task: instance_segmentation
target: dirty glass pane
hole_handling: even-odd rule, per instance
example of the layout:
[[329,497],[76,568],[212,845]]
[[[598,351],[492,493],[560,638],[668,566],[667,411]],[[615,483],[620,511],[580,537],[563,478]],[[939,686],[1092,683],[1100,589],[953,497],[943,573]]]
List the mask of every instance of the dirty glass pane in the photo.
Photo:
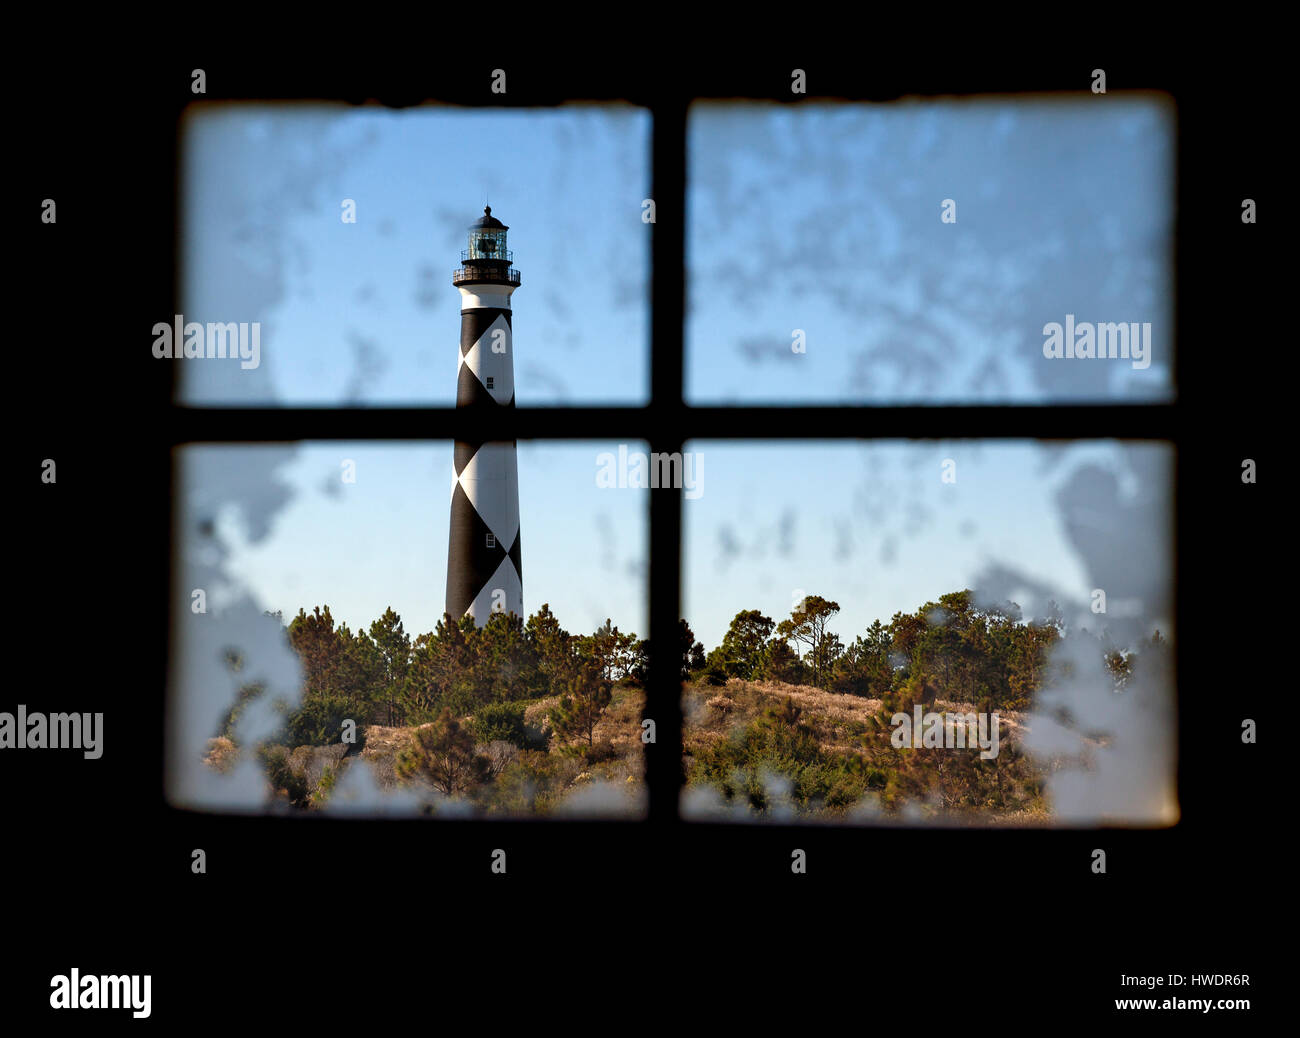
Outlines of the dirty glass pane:
[[685,817],[701,820],[960,825],[1170,825],[1177,821],[1173,654],[1173,448],[1160,442],[1089,441],[1066,444],[970,440],[947,442],[689,443],[704,478],[699,494],[684,502],[684,614],[698,646],[684,686]]
[[900,101],[880,104],[695,104],[688,125],[687,330],[687,399],[693,403],[938,403],[1163,402],[1173,399],[1175,170],[1175,109],[1164,94],[1110,94],[1105,99],[1038,96]]
[[522,442],[518,444],[518,551],[507,557],[506,532],[487,508],[482,509],[495,544],[472,545],[478,560],[522,572],[522,615],[490,607],[486,615],[447,624],[448,566],[454,556],[449,503],[475,472],[453,473],[453,444],[309,443],[290,445],[196,445],[177,449],[167,795],[174,806],[232,812],[472,815],[488,817],[585,815],[639,817],[645,810],[641,732],[646,624],[646,495],[602,481],[601,472],[636,444]]

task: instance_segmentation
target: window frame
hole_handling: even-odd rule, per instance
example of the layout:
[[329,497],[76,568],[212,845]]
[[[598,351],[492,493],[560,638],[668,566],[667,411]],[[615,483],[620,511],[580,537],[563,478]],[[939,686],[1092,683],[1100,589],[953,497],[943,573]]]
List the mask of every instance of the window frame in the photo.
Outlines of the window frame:
[[[649,383],[647,399],[639,406],[527,407],[488,417],[445,407],[195,407],[178,402],[174,393],[166,410],[173,446],[334,440],[451,442],[457,439],[638,440],[651,452],[680,453],[691,440],[798,440],[820,441],[1033,439],[1038,440],[1156,440],[1170,444],[1176,452],[1175,496],[1183,476],[1184,393],[1177,345],[1173,363],[1174,396],[1171,401],[1134,404],[1084,403],[997,405],[689,405],[685,402],[687,127],[692,102],[773,100],[757,92],[742,96],[701,85],[696,91],[668,88],[647,96],[616,90],[609,97],[647,110],[650,122],[650,195],[655,205],[655,221],[649,224]],[[656,741],[646,745],[647,812],[639,818],[543,819],[548,826],[631,826],[657,833],[686,826],[703,832],[715,824],[681,818],[683,719],[680,679],[673,654],[651,653],[644,717],[655,721]],[[648,493],[648,632],[652,644],[672,644],[682,609],[682,488],[663,488]],[[890,100],[897,95],[888,91],[807,98],[810,103]],[[447,824],[491,827],[493,833],[532,823],[524,819],[477,819]],[[1175,310],[1182,317],[1181,256],[1175,260]],[[1179,203],[1184,193],[1182,139],[1178,143]],[[554,104],[589,100],[591,94],[574,91]],[[537,102],[512,101],[517,111],[534,107]],[[1178,722],[1181,746],[1186,725],[1180,708]],[[1181,768],[1178,781],[1180,803],[1185,795]],[[1181,229],[1184,209],[1178,204],[1175,220]],[[1181,504],[1176,504],[1176,528],[1181,531]],[[782,825],[743,827],[726,827],[780,830]],[[986,93],[969,87],[957,93]]]

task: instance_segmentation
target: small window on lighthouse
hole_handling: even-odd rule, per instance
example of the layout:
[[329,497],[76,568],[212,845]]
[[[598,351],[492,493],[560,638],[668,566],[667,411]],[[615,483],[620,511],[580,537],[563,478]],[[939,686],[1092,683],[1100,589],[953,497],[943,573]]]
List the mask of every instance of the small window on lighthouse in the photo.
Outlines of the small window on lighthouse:
[[486,546],[489,548],[496,548],[496,540],[494,534],[490,532],[486,534]]
[[488,376],[486,382],[486,388],[490,389],[494,388],[494,376]]

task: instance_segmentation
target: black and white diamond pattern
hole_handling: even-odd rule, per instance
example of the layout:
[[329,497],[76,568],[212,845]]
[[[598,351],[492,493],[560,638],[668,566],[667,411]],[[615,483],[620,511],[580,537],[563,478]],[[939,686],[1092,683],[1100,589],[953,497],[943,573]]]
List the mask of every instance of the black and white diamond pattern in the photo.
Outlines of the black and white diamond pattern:
[[[446,611],[457,619],[468,612],[481,627],[493,610],[523,614],[516,445],[514,441],[455,442],[452,486]],[[492,306],[463,310],[459,360],[457,407],[492,409],[514,407],[513,367],[510,310]]]
[[[484,309],[467,311],[462,317],[462,338],[458,369],[458,406],[471,406],[479,401],[479,393],[486,393],[495,404],[509,406],[513,404],[514,394],[510,310]],[[497,315],[490,323],[483,327],[487,314]],[[462,392],[472,394],[472,400],[462,400]],[[490,377],[492,381],[492,388],[487,388]]]

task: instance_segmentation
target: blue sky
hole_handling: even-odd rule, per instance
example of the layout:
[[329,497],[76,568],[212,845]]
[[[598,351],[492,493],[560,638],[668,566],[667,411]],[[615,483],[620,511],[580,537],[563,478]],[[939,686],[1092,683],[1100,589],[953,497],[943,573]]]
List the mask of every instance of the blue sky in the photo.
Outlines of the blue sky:
[[1015,600],[1029,616],[1042,615],[1051,597],[1073,618],[1080,615],[1093,588],[1102,587],[1121,612],[1140,602],[1141,632],[1154,625],[1169,633],[1172,450],[1165,444],[1127,444],[1109,440],[1057,448],[1029,441],[885,442],[870,443],[792,441],[756,444],[700,442],[690,445],[705,456],[705,493],[684,505],[686,614],[708,646],[716,643],[737,611],[756,608],[779,621],[805,593],[838,601],[842,611],[832,626],[847,643],[870,624],[967,586],[992,601]]
[[[1067,101],[953,100],[862,106],[696,106],[689,126],[687,389],[692,402],[1168,400],[1171,303],[1173,113],[1159,99],[1111,96]],[[262,322],[262,367],[251,372],[220,360],[184,363],[180,399],[188,404],[454,404],[460,300],[449,278],[486,196],[506,224],[523,284],[514,297],[517,402],[641,404],[647,391],[649,235],[640,204],[649,194],[649,117],[630,106],[576,107],[530,113],[227,104],[207,107],[184,124],[182,298],[187,320]],[[702,444],[704,495],[685,503],[685,615],[710,647],[741,607],[787,616],[796,590],[839,600],[846,641],[872,621],[966,584],[1035,600],[1083,601],[1100,580],[1141,601],[1146,623],[1167,612],[1170,452],[1101,442],[1085,446]],[[393,605],[413,633],[432,629],[444,601],[451,444],[310,444],[207,454],[194,469],[184,522],[217,515],[226,576],[270,610],[327,603],[354,628]],[[591,443],[520,443],[525,609],[548,602],[571,631],[589,631],[605,618],[645,635],[646,491],[598,489],[596,455],[618,448],[594,431]],[[1091,321],[1151,321],[1155,363],[1143,372],[1122,361],[1050,361],[1042,357],[1042,324],[1070,313]],[[356,485],[338,481],[342,458],[358,461]],[[944,457],[958,461],[958,483],[939,482]],[[939,221],[944,198],[957,201],[957,224]],[[340,221],[342,200],[356,201],[357,224]],[[807,333],[807,353],[790,351],[793,329]]]
[[[696,105],[689,126],[687,393],[693,402],[1044,402],[1056,400],[1164,401],[1172,397],[1174,107],[1158,94],[1017,99],[999,98],[912,100],[873,105]],[[1043,357],[1044,324],[1063,321],[1068,312],[1083,322],[1151,322],[1152,362],[1144,371],[1126,363],[1053,360]],[[804,331],[806,353],[791,349],[794,330]],[[945,199],[954,203],[955,223],[942,222]]]

